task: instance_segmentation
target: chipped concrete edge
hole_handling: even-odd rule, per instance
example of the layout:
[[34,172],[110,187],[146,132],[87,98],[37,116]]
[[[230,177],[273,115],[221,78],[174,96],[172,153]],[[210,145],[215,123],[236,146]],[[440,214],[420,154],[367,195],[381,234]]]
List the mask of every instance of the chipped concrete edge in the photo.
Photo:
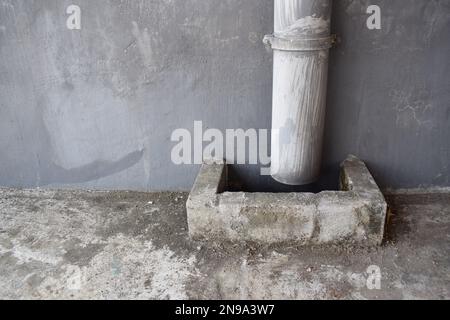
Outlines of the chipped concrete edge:
[[187,212],[190,237],[197,240],[220,241],[242,241],[270,243],[295,242],[301,244],[325,244],[348,243],[371,246],[379,245],[383,242],[387,209],[387,205],[383,195],[365,164],[355,156],[349,156],[341,165],[341,191],[326,191],[318,194],[306,193],[263,193],[225,192],[227,183],[227,165],[222,162],[211,162],[203,165],[187,201]]

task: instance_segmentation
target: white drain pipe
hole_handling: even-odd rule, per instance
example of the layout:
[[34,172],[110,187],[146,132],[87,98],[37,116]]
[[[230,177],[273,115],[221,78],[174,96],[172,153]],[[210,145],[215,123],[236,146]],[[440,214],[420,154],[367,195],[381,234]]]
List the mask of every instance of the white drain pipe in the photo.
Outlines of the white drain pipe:
[[326,101],[329,50],[332,45],[333,39],[330,34],[330,24],[332,5],[332,0],[275,0],[275,31],[273,35],[269,35],[264,38],[264,43],[272,47],[274,51],[273,82],[272,154],[271,174],[275,180],[285,184],[294,185],[304,185],[316,181],[320,173]]

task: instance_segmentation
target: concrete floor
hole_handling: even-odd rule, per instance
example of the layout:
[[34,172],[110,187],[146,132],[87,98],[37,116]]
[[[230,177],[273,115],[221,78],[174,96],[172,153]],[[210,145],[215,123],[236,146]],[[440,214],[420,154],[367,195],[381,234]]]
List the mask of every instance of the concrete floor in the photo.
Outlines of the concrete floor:
[[[28,191],[0,189],[0,299],[7,299],[420,299],[450,299],[450,193],[396,195],[387,198],[394,209],[387,242],[383,247],[373,249],[328,247],[298,248],[289,245],[266,247],[256,245],[222,244],[208,244],[190,241],[187,234],[185,203],[187,193],[80,192],[66,191]],[[381,268],[381,289],[370,290],[367,286],[367,270],[372,264]]]

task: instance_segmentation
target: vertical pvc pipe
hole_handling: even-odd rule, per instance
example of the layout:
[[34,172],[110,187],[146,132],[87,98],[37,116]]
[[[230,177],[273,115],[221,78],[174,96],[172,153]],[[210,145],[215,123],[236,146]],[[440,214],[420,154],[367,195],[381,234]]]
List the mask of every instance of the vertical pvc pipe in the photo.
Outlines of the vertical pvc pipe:
[[275,0],[275,31],[273,35],[266,36],[264,42],[274,50],[273,83],[272,151],[271,174],[275,180],[285,184],[294,185],[302,185],[314,182],[320,174],[326,100],[329,50],[332,44],[332,38],[330,34],[330,23],[332,0]]

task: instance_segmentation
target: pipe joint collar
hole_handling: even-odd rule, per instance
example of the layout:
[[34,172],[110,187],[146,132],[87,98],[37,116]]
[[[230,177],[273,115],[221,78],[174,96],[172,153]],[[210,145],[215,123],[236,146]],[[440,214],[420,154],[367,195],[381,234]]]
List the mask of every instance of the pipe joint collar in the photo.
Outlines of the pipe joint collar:
[[331,48],[335,44],[337,39],[336,35],[332,35],[328,37],[319,38],[311,39],[289,39],[278,37],[274,35],[266,35],[263,40],[263,43],[274,50],[287,51],[314,51],[327,50]]

